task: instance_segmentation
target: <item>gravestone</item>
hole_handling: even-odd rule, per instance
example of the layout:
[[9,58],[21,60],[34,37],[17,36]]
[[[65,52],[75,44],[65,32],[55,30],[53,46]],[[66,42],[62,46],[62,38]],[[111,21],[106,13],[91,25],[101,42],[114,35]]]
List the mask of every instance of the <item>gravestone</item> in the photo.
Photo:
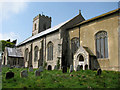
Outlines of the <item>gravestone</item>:
[[14,77],[14,73],[11,71],[9,72],[7,72],[6,75],[6,79],[9,79]]
[[11,66],[10,69],[13,69],[14,67],[15,66]]
[[29,72],[32,72],[33,70],[32,64],[29,68]]
[[22,72],[21,70],[20,76],[23,77],[28,77],[28,74],[27,70],[23,70]]
[[77,66],[77,71],[80,71],[80,65]]
[[57,66],[55,64],[54,70],[58,70]]
[[69,70],[70,73],[73,72],[73,65],[70,65],[70,72]]
[[40,76],[40,70],[36,70],[35,72],[35,76]]
[[101,75],[102,71],[100,68],[98,68],[97,73],[97,75]]
[[40,66],[39,69],[40,72],[43,72],[43,66]]
[[20,66],[18,65],[16,66],[14,67],[16,68],[20,68]]
[[10,64],[9,64],[6,66],[10,68]]
[[63,66],[62,71],[64,73],[68,72],[67,71],[67,67],[65,66]]

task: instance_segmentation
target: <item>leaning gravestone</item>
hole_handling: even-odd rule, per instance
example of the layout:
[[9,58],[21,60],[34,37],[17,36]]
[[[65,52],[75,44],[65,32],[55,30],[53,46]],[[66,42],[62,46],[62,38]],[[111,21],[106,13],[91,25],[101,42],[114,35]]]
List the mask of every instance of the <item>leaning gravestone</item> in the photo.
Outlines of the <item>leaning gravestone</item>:
[[35,76],[40,76],[40,70],[36,70],[35,72]]
[[70,72],[69,70],[70,73],[73,72],[73,65],[70,65]]
[[102,71],[100,68],[98,68],[97,73],[97,75],[101,75]]
[[68,72],[67,71],[67,67],[65,66],[63,66],[62,71],[64,73]]
[[43,66],[40,66],[39,69],[40,72],[43,72]]
[[14,73],[11,71],[9,72],[7,72],[6,75],[6,79],[9,79],[14,77]]
[[28,74],[27,70],[23,70],[22,72],[21,70],[20,76],[23,77],[27,77],[28,75]]
[[29,67],[29,72],[32,72],[33,71],[33,67],[31,67],[33,66]]

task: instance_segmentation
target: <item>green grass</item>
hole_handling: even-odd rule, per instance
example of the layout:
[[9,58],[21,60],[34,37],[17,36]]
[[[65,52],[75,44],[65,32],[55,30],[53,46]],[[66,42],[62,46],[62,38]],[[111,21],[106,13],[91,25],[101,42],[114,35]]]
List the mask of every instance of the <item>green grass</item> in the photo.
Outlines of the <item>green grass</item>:
[[[62,71],[61,70],[57,71],[57,70],[50,71],[44,70],[44,72],[41,72],[41,75],[36,77],[35,76],[34,71],[36,70],[35,68],[33,72],[28,72],[28,77],[26,78],[21,78],[20,76],[20,72],[24,69],[22,68],[16,68],[12,69],[6,68],[2,68],[2,88],[33,88],[120,88],[119,79],[118,75],[119,77],[120,72],[110,71],[103,71],[101,76],[96,76],[96,71],[88,70],[83,71],[83,70],[75,72],[69,73],[62,73]],[[11,79],[6,80],[5,77],[5,73],[9,71],[9,70],[13,71],[15,73],[15,77]],[[70,74],[72,75],[74,76],[70,76]]]

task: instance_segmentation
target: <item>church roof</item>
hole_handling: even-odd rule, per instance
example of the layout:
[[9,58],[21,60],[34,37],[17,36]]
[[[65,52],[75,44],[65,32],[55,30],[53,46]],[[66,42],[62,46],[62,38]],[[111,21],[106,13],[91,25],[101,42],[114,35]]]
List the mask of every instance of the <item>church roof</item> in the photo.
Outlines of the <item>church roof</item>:
[[33,40],[38,38],[42,36],[50,33],[54,31],[56,31],[65,24],[71,20],[72,19],[68,20],[64,22],[53,27],[39,33],[35,35],[30,37],[17,45],[18,46],[19,46]]
[[93,21],[101,18],[112,14],[118,12],[119,12],[120,8],[113,10],[106,13],[100,15],[92,18],[79,23],[79,24],[76,25],[70,28],[69,29],[77,27],[83,24],[85,24]]
[[7,52],[9,57],[23,57],[23,55],[21,49],[17,48],[13,48],[5,47],[5,49]]

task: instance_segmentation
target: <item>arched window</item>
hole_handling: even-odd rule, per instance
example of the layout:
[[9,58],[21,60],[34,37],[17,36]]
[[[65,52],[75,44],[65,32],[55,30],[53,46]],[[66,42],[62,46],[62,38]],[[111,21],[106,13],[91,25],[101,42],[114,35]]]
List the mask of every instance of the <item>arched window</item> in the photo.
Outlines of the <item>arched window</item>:
[[52,66],[50,64],[48,67],[48,70],[52,70]]
[[95,35],[96,41],[96,54],[97,58],[108,58],[108,39],[107,32],[105,31],[101,31],[99,32]]
[[36,23],[35,22],[34,28],[36,31],[37,27]]
[[37,61],[38,59],[38,46],[35,46],[34,51],[34,61]]
[[84,57],[81,55],[79,55],[79,61],[84,61]]
[[47,54],[47,59],[49,60],[53,60],[53,43],[51,42],[48,43]]
[[71,39],[71,46],[72,54],[73,56],[79,47],[79,38],[75,37]]
[[25,58],[24,56],[26,62],[27,60],[28,62],[29,52],[28,47],[25,51]]

